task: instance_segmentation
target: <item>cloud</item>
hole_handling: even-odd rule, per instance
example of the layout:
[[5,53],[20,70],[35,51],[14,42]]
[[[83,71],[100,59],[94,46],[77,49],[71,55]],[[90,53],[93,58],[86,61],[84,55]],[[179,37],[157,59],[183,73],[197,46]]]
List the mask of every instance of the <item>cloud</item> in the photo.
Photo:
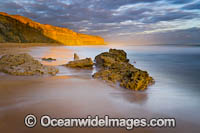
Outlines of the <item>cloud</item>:
[[198,3],[189,4],[183,7],[183,9],[194,10],[195,9],[200,10],[200,2],[196,2]]
[[200,40],[199,36],[200,32],[200,28],[189,28],[191,29],[179,30],[173,31],[161,33],[157,34],[159,33],[154,34],[156,40],[161,44],[165,43],[176,44],[199,44]]
[[0,0],[0,8],[2,11],[9,12],[17,12],[22,9],[23,9],[23,6],[15,2],[10,1],[12,2],[7,1],[3,1],[2,3]]
[[[152,33],[152,35],[161,32],[163,30],[168,31],[168,33],[173,32],[176,26],[180,28],[177,30],[184,29],[194,27],[198,28],[200,25],[197,24],[198,20],[194,20],[199,18],[200,13],[199,6],[198,2],[194,3],[193,0],[11,0],[13,1],[7,0],[9,1],[0,1],[0,6],[1,10],[11,14],[19,14],[30,18],[41,23],[47,24],[45,23],[51,24],[56,26],[67,27],[76,31],[91,34],[100,35],[106,38],[111,40],[117,36],[123,37],[124,36],[134,38],[133,36],[137,36],[142,33]],[[163,34],[163,36],[167,36],[167,34]],[[190,22],[194,19],[193,23]],[[197,9],[194,12],[193,9]],[[165,21],[168,24],[164,24]],[[188,32],[182,32],[185,34]]]
[[199,16],[198,14],[189,12],[178,11],[174,11],[170,12],[171,11],[167,12],[161,15],[155,15],[148,20],[147,21],[147,22],[154,23],[162,21],[170,21],[180,19],[184,20],[185,19],[191,19],[197,17],[195,16]]
[[15,9],[20,9],[24,7],[22,6],[21,5],[16,3],[17,2],[7,2],[9,3],[5,3],[4,6],[3,4],[4,8]]
[[112,39],[111,41],[117,44],[119,42],[123,43],[122,44],[126,43],[127,44],[133,45],[144,44],[178,44],[182,45],[189,44],[199,44],[200,40],[199,36],[200,32],[200,28],[191,28],[189,29],[181,30],[177,30],[166,32],[157,33],[149,34],[134,34],[136,35],[129,34],[131,35],[125,34],[121,34],[121,36],[117,37],[120,39]]
[[169,2],[175,4],[184,4],[193,2],[195,0],[166,0]]

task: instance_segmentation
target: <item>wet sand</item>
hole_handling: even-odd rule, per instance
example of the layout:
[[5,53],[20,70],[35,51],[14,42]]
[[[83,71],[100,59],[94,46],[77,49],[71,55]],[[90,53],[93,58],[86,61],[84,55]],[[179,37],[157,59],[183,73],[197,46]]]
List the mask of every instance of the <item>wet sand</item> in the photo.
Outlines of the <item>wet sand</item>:
[[[107,85],[99,81],[88,78],[74,76],[76,77],[63,76],[38,78],[34,77],[29,78],[21,77],[17,79],[12,76],[6,76],[3,80],[1,77],[0,84],[0,131],[5,132],[13,132],[17,133],[28,132],[55,132],[59,131],[66,132],[111,132],[126,132],[126,129],[114,128],[92,128],[88,129],[80,128],[43,128],[38,125],[32,129],[26,128],[24,124],[24,117],[28,114],[35,114],[38,118],[45,114],[52,116],[50,117],[63,118],[71,118],[78,117],[82,118],[91,115],[93,116],[98,115],[102,117],[105,115],[116,118],[120,117],[125,118],[151,118],[168,117],[161,114],[157,114],[136,108],[131,104],[132,100],[136,100],[141,104],[146,97],[145,93],[134,93],[129,91],[125,91],[120,88],[114,88]],[[140,128],[132,130],[135,132],[172,132],[170,133],[182,131],[184,132],[190,131],[197,131],[197,129],[190,129],[188,128],[194,126],[190,123],[182,122],[178,120],[177,128],[149,128]],[[183,128],[187,128],[184,131]],[[117,95],[119,97],[114,97]]]
[[54,46],[62,46],[64,45],[54,43],[50,44],[46,43],[0,43],[0,55],[7,54],[13,53],[12,54],[25,52],[29,52],[30,50],[30,48],[42,46],[44,47],[45,45],[45,47]]
[[[39,132],[37,133],[50,132],[86,132],[90,133],[97,132],[119,133],[123,132],[150,133],[179,133],[198,132],[199,130],[198,125],[181,119],[177,119],[177,128],[137,128],[131,131],[119,128],[43,128],[38,125],[31,129],[24,126],[24,117],[28,114],[35,114],[38,118],[44,115],[50,115],[51,117],[62,118],[66,118],[79,117],[83,118],[89,115],[93,116],[98,115],[102,117],[108,114],[110,117],[133,118],[168,118],[165,112],[159,113],[152,112],[144,108],[142,109],[138,106],[142,106],[148,98],[148,94],[145,92],[135,92],[117,87],[113,87],[106,84],[104,82],[92,79],[91,75],[93,71],[78,70],[68,69],[64,67],[59,67],[60,73],[54,77],[21,77],[11,76],[0,73],[0,132],[12,133]],[[56,51],[61,50],[59,55],[55,54],[53,49],[43,54],[39,55],[32,50],[30,53],[37,59],[38,59],[44,56],[49,56],[56,55],[56,58],[63,58],[62,54],[71,50],[63,50],[63,48],[55,47]],[[71,60],[73,51],[72,50],[69,55],[64,60]],[[48,65],[56,65],[64,62],[61,59],[61,62],[53,62]],[[135,104],[139,105],[135,106]]]

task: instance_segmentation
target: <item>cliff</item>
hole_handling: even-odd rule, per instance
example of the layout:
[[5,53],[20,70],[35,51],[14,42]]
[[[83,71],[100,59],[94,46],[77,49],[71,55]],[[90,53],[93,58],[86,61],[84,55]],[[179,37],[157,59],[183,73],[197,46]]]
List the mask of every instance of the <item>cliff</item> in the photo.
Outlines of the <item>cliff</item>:
[[6,13],[0,12],[0,42],[3,43],[7,42],[16,43],[60,43],[66,45],[100,45],[105,44],[104,39],[98,36],[89,35],[78,33],[75,32],[69,29],[65,28],[58,27],[46,24],[41,24],[37,22],[35,22],[28,18],[22,16],[16,15],[10,15]]

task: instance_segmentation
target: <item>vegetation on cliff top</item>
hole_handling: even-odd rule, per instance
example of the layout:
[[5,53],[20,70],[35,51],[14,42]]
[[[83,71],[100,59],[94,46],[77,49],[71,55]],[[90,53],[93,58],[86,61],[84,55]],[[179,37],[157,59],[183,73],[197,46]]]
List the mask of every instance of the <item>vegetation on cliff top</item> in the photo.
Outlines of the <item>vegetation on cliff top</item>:
[[2,43],[6,42],[21,43],[59,43],[67,45],[100,45],[105,44],[104,39],[98,36],[89,35],[78,33],[75,32],[66,28],[63,28],[50,25],[46,24],[41,24],[37,22],[35,22],[28,18],[22,16],[16,15],[8,15],[10,14],[0,12],[0,42]]

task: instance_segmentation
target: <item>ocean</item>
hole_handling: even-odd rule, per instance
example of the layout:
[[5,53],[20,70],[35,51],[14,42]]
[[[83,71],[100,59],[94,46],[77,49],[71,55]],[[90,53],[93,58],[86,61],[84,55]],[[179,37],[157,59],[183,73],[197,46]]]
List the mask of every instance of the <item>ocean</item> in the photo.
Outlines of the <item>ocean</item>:
[[[126,45],[124,46],[110,46],[111,48],[115,48],[122,49],[126,51],[131,63],[136,67],[149,72],[149,74],[156,80],[155,84],[149,87],[146,91],[142,92],[132,92],[137,97],[131,96],[134,98],[126,101],[139,108],[151,110],[151,111],[167,115],[171,117],[178,118],[200,125],[200,114],[199,116],[200,108],[200,71],[200,46],[191,46],[183,45],[185,46],[177,45],[161,45],[139,46]],[[69,47],[84,57],[90,57],[94,58],[98,54],[105,51],[108,51],[109,48],[103,46],[98,48],[94,47]],[[127,95],[130,96],[130,94]]]

